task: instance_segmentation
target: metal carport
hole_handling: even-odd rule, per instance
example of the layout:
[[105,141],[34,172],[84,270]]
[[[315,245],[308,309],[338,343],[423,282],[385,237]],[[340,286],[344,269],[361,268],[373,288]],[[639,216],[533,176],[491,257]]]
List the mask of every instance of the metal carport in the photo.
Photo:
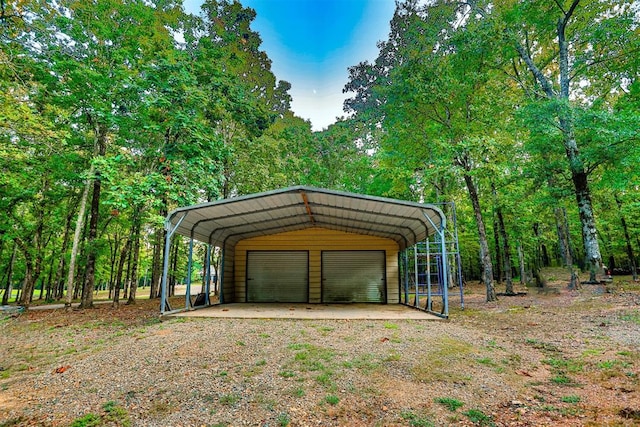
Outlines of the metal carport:
[[[314,227],[392,239],[403,250],[434,235],[439,236],[442,254],[446,254],[445,237],[446,219],[442,211],[434,205],[304,186],[296,186],[277,190],[220,200],[176,209],[168,215],[165,222],[166,234],[163,273],[161,287],[161,314],[167,312],[167,278],[171,240],[175,233],[190,238],[189,265],[191,265],[194,240],[222,248],[222,261],[220,277],[221,302],[224,302],[224,273],[234,261],[234,249],[236,244],[245,239]],[[448,316],[448,306],[445,282],[443,300],[443,315]],[[187,275],[187,309],[191,309],[189,297],[191,277]],[[448,275],[443,271],[445,281]]]

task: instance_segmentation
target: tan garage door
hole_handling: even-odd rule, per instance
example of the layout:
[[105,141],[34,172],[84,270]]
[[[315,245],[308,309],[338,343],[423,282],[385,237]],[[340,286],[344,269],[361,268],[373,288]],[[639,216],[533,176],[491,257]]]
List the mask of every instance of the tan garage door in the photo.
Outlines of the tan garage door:
[[339,302],[353,302],[386,303],[386,295],[385,251],[322,251],[322,301],[326,303]]

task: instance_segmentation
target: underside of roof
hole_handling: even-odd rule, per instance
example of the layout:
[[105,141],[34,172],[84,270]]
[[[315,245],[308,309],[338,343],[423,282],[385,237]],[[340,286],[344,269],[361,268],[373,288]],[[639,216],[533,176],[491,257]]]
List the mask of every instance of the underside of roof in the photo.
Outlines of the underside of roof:
[[234,245],[239,241],[249,238],[315,227],[387,238],[396,241],[402,250],[445,228],[445,216],[438,207],[432,205],[303,186],[297,186],[266,192],[232,198],[176,209],[169,214],[166,221],[167,228],[178,234],[218,246]]

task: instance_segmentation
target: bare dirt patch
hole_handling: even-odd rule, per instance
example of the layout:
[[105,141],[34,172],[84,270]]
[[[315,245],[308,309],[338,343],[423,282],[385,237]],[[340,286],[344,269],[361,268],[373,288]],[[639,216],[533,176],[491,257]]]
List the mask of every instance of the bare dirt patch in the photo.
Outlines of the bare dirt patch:
[[455,299],[449,322],[410,320],[387,321],[365,320],[173,319],[159,322],[157,300],[113,309],[109,304],[83,311],[39,310],[0,320],[0,426],[19,425],[58,426],[74,425],[189,426],[430,426],[434,425],[561,426],[639,425],[640,417],[640,286],[617,276],[611,285],[586,285],[579,291],[567,291],[565,282],[549,277],[549,289],[529,288],[527,295],[500,298],[498,302],[486,304],[482,287],[473,284],[465,290],[465,310],[457,309]]

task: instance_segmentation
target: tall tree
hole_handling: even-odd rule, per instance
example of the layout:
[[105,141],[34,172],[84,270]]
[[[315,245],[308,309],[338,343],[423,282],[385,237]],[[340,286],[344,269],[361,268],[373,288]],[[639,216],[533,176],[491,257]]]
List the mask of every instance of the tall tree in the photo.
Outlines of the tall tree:
[[[622,84],[626,69],[625,64],[638,48],[637,37],[631,36],[637,26],[637,13],[633,9],[633,0],[615,3],[581,0],[540,2],[528,1],[499,4],[506,7],[498,19],[504,22],[505,34],[520,59],[514,65],[515,77],[535,100],[543,100],[547,107],[547,115],[538,119],[546,120],[555,127],[565,152],[581,223],[583,243],[591,281],[595,281],[596,273],[603,267],[589,182],[589,160],[581,150],[585,142],[580,140],[581,131],[577,117],[579,107],[590,107],[598,100],[603,101]],[[525,69],[532,78],[527,80],[526,73],[518,68]]]

